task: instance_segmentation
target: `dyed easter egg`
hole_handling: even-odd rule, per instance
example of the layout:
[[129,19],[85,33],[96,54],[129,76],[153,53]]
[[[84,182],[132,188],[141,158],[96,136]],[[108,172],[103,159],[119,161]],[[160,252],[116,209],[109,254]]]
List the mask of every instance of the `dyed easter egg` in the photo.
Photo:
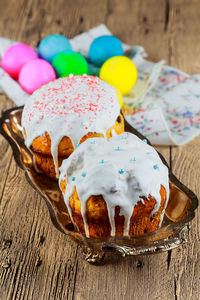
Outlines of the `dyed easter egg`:
[[51,63],[53,63],[52,62],[54,58],[57,54],[66,50],[71,50],[72,48],[69,41],[65,36],[57,34],[53,34],[46,37],[41,41],[38,47],[38,56],[46,60]]
[[37,58],[37,54],[36,54],[35,50],[28,45],[22,43],[18,43],[9,47],[6,51],[2,57],[1,61],[1,65],[2,67],[12,78],[17,80],[21,69],[26,63],[32,60]]
[[93,40],[89,50],[89,60],[94,64],[100,67],[107,60],[112,57],[117,56],[122,56],[124,53],[121,42],[117,37],[110,35],[103,35]]
[[133,87],[137,79],[137,71],[136,67],[129,57],[121,56],[117,56],[111,58],[104,63],[100,70],[100,74],[99,75],[101,79],[107,82],[118,89],[122,95],[124,95],[128,93]]
[[22,68],[19,75],[19,83],[21,86],[27,93],[32,94],[32,93],[43,85],[51,81],[56,79],[56,75],[55,71],[51,65],[51,64],[44,60],[39,58],[29,62],[25,65]]
[[52,63],[52,65],[56,71],[57,77],[65,77],[70,75],[68,74],[79,75],[88,74],[88,64],[86,60],[80,53],[68,50],[69,51],[65,51],[57,55],[54,59]]

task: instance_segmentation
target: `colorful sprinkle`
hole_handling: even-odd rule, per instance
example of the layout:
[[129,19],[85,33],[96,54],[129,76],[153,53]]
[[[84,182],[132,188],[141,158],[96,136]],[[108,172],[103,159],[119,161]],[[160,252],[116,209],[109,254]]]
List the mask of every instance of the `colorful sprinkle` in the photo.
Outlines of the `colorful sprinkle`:
[[120,169],[119,172],[119,174],[124,174],[124,169]]
[[72,177],[72,181],[75,181],[76,178],[74,177]]
[[136,160],[135,156],[134,158],[131,158],[131,162],[135,162]]
[[120,138],[122,140],[127,139],[127,137],[123,135],[121,135]]
[[86,172],[84,172],[80,175],[83,177],[86,177]]
[[122,149],[118,146],[119,147],[115,148],[116,151],[120,151]]
[[151,154],[151,152],[146,152],[147,155]]
[[142,140],[144,141],[142,142],[147,143],[147,140],[145,139]]
[[156,170],[158,169],[158,165],[157,164],[152,167]]
[[100,162],[100,164],[104,164],[106,162],[102,159]]
[[80,145],[80,143],[78,143],[77,146],[78,148]]

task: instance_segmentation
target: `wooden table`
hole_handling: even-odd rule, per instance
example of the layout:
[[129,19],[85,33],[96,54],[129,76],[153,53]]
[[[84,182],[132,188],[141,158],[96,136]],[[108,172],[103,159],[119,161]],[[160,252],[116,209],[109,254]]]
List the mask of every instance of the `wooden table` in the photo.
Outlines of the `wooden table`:
[[[0,300],[15,299],[81,299],[114,299],[167,299],[200,299],[200,235],[199,208],[195,219],[191,223],[192,228],[188,236],[188,243],[175,250],[156,255],[135,257],[123,259],[119,256],[112,261],[108,259],[107,264],[100,266],[93,266],[84,261],[76,244],[55,229],[50,220],[47,208],[43,200],[25,180],[24,172],[16,166],[11,149],[6,140],[0,135],[0,226],[1,230],[0,241]],[[101,23],[105,23],[113,33],[123,41],[129,44],[138,44],[143,46],[149,55],[150,60],[157,61],[164,59],[172,66],[180,68],[189,73],[200,73],[200,0],[122,0],[90,0],[86,1],[76,0],[52,0],[44,1],[0,0],[0,36],[22,41],[34,46],[46,35],[54,33],[62,33],[70,38]],[[174,147],[159,147],[159,151],[165,156],[176,176],[200,197],[200,136],[186,145],[178,148]],[[4,111],[14,105],[5,95],[0,95],[0,109]]]

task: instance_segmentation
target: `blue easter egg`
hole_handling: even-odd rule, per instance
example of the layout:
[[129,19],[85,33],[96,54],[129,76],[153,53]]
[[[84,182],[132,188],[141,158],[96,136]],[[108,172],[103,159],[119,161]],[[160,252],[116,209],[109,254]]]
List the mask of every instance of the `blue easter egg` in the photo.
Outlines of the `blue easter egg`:
[[94,39],[90,47],[89,52],[89,60],[94,64],[100,67],[105,61],[114,56],[123,56],[124,54],[121,41],[117,38],[118,37],[108,35],[104,35]]
[[53,34],[46,37],[41,41],[38,47],[38,55],[45,60],[46,60],[51,63],[56,55],[66,50],[72,50],[72,48],[69,41],[65,36],[57,34]]

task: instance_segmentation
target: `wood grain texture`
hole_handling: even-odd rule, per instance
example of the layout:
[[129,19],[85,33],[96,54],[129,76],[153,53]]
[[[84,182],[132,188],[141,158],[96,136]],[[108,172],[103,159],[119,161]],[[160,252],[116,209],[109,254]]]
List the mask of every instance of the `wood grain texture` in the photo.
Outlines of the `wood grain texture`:
[[[171,49],[170,62],[175,66],[189,73],[200,73],[200,51],[200,39],[198,33],[199,29],[197,23],[200,16],[199,1],[193,1],[191,6],[189,1],[186,1],[184,9],[182,8],[181,1],[172,2],[171,9],[172,15],[169,27],[170,32],[172,32],[170,40]],[[189,244],[185,245],[178,250],[178,260],[173,251],[171,258],[173,263],[171,266],[174,278],[177,298],[182,299],[199,299],[200,295],[200,290],[199,286],[200,280],[200,237],[199,208],[198,208],[196,217],[191,224],[192,228],[188,238]],[[199,177],[200,173],[200,154],[199,150],[200,142],[200,137],[198,137],[186,145],[179,148],[174,147],[172,150],[172,169],[175,174],[184,184],[188,186],[198,195],[200,195]],[[176,31],[172,28],[177,28],[177,31]],[[193,20],[192,22],[188,20]]]
[[[39,195],[32,189],[26,181],[23,172],[16,165],[7,142],[0,135],[0,168],[2,175],[0,179],[0,195],[1,199],[0,210],[0,300],[15,299],[75,299],[79,300],[86,299],[132,299],[198,299],[200,294],[200,255],[199,251],[200,241],[199,221],[197,216],[192,223],[192,229],[188,237],[189,243],[178,249],[169,252],[151,256],[135,257],[123,259],[118,255],[114,257],[110,254],[106,256],[105,265],[95,266],[90,265],[82,259],[80,251],[72,241],[54,228],[50,220],[46,205]],[[196,0],[123,0],[87,0],[61,1],[49,0],[45,1],[33,0],[26,1],[0,0],[0,35],[28,43],[34,47],[45,36],[52,33],[62,33],[70,37],[87,30],[101,23],[105,23],[113,33],[126,43],[143,45],[149,55],[149,59],[156,61],[164,58],[170,64],[191,73],[200,72],[200,31],[199,26],[200,2]],[[171,165],[175,174],[190,188],[200,196],[199,178],[200,162],[199,152],[200,138],[198,137],[193,141],[181,148],[157,147]],[[5,110],[13,105],[11,101],[1,94],[0,99],[0,109]]]

